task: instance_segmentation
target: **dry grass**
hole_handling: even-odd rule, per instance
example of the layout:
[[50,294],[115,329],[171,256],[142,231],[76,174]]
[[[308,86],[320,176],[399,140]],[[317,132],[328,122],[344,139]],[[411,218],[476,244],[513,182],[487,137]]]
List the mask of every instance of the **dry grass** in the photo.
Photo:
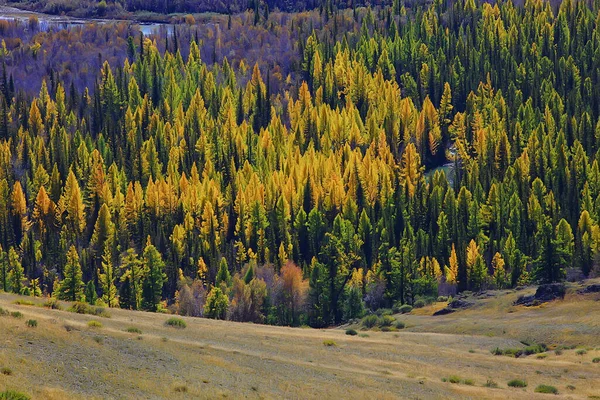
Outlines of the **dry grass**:
[[[234,398],[415,398],[438,399],[468,398],[497,399],[548,398],[533,391],[542,384],[555,386],[560,394],[552,398],[586,399],[590,396],[600,396],[599,366],[591,361],[600,355],[600,351],[595,349],[582,356],[576,355],[576,349],[564,350],[560,356],[550,352],[546,359],[495,357],[489,351],[495,347],[508,348],[520,346],[525,325],[529,327],[529,336],[558,335],[548,325],[557,318],[558,310],[571,310],[572,314],[563,314],[562,324],[580,328],[567,335],[564,344],[574,341],[585,343],[594,332],[598,341],[598,313],[590,308],[584,313],[575,312],[570,300],[531,310],[518,310],[508,314],[512,293],[485,301],[482,307],[445,316],[405,315],[409,328],[395,333],[369,332],[369,337],[347,336],[344,329],[318,330],[285,328],[200,319],[184,318],[188,329],[176,330],[164,325],[164,315],[110,309],[111,318],[103,320],[102,346],[94,342],[95,332],[86,328],[93,316],[35,307],[13,305],[18,296],[0,294],[0,306],[10,311],[20,310],[26,319],[37,319],[41,325],[36,329],[27,329],[23,321],[0,316],[0,366],[11,368],[12,375],[0,375],[0,390],[15,389],[41,399],[165,398],[174,399],[227,397]],[[439,378],[459,375],[475,385],[445,383]],[[529,387],[521,389],[508,388],[506,382],[518,377],[527,381]],[[123,331],[133,325],[144,331],[144,341]],[[498,388],[486,387],[486,382],[498,382]],[[79,328],[68,332],[63,328],[65,324]],[[337,346],[325,347],[324,342],[334,342]],[[578,298],[580,307],[587,307],[587,303]]]

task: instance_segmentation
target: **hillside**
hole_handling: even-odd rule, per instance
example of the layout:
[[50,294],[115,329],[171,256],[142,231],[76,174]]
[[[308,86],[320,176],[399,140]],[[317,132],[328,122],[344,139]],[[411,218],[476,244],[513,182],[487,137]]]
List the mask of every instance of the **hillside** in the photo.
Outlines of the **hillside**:
[[[108,318],[15,304],[15,300],[30,300],[19,296],[0,294],[0,308],[23,313],[21,318],[0,316],[0,368],[10,368],[11,375],[0,374],[0,391],[8,388],[25,392],[37,399],[94,398],[214,398],[220,396],[238,398],[326,398],[343,396],[349,398],[482,398],[497,399],[548,398],[543,394],[534,394],[534,388],[541,384],[554,385],[559,391],[557,398],[584,399],[600,395],[600,365],[592,362],[600,353],[600,349],[591,347],[600,335],[599,294],[576,295],[577,286],[571,285],[565,300],[530,308],[512,306],[515,297],[534,290],[502,292],[476,302],[474,307],[449,316],[433,317],[429,315],[437,305],[395,317],[407,324],[406,330],[394,332],[359,331],[359,336],[348,336],[343,329],[315,329],[287,328],[190,318],[184,318],[187,328],[176,329],[165,326],[168,315],[110,309]],[[545,339],[550,349],[580,344],[586,346],[517,358],[491,355],[493,348],[523,348],[520,340]],[[526,380],[528,387],[521,389],[507,387],[507,381],[517,378]],[[456,375],[472,384],[443,382]],[[27,328],[25,320],[37,319],[37,328]],[[99,321],[103,327],[88,327],[89,320]],[[138,328],[142,334],[124,332],[129,328]],[[498,388],[484,387],[491,381],[497,382]],[[325,346],[323,341],[333,341],[335,345]]]

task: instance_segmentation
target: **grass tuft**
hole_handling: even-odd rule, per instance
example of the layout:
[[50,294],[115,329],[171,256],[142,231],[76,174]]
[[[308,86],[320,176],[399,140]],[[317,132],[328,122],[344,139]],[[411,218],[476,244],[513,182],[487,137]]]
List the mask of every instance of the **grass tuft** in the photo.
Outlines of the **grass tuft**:
[[3,375],[7,376],[11,376],[13,372],[11,371],[13,370],[7,367],[3,367],[1,368],[0,369],[0,373]]
[[185,321],[179,318],[173,317],[172,317],[165,322],[165,325],[179,329],[183,329],[187,327],[187,325]]
[[37,320],[31,319],[30,319],[26,321],[26,326],[31,328],[35,328],[39,325],[38,324]]
[[102,328],[103,326],[101,322],[95,320],[91,320],[86,324],[91,328]]
[[29,396],[20,392],[9,390],[7,390],[3,392],[0,392],[0,400],[29,400],[30,398]]
[[558,394],[558,391],[556,387],[548,385],[538,385],[535,389],[534,391],[537,393],[552,394]]
[[510,387],[521,388],[527,387],[527,385],[526,381],[519,379],[512,379],[506,384]]
[[29,300],[20,299],[13,301],[13,304],[17,305],[28,306],[35,306],[35,303]]
[[488,379],[484,385],[485,387],[492,388],[498,388],[498,384],[494,381],[490,379]]
[[129,333],[140,334],[141,336],[142,332],[139,328],[133,327],[128,327],[125,331]]
[[15,311],[10,313],[11,317],[16,318],[18,319],[23,318],[23,314],[22,313],[18,311]]
[[335,341],[328,339],[323,341],[323,345],[327,347],[336,347],[337,345]]

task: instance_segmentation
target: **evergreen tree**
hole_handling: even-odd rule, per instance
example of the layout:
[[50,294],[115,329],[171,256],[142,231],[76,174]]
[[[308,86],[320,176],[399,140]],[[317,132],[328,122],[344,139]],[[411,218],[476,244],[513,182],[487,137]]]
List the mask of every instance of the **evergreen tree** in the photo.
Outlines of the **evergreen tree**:
[[71,245],[67,254],[67,261],[63,273],[63,280],[59,282],[58,286],[55,290],[55,297],[60,300],[73,301],[83,301],[85,297],[84,290],[85,286],[81,276],[83,276],[78,253],[74,245]]

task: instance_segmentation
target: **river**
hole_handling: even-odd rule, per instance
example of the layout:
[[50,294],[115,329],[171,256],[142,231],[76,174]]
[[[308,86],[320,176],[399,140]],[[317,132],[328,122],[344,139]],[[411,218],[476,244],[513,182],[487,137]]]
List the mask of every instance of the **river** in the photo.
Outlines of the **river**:
[[32,15],[38,18],[40,29],[45,31],[52,28],[67,29],[82,26],[89,23],[104,24],[124,22],[133,25],[138,26],[140,31],[146,35],[157,33],[161,27],[168,27],[168,24],[158,23],[142,23],[137,21],[123,20],[95,19],[82,19],[65,16],[60,16],[22,10],[14,7],[0,5],[0,20],[17,20],[27,22]]

